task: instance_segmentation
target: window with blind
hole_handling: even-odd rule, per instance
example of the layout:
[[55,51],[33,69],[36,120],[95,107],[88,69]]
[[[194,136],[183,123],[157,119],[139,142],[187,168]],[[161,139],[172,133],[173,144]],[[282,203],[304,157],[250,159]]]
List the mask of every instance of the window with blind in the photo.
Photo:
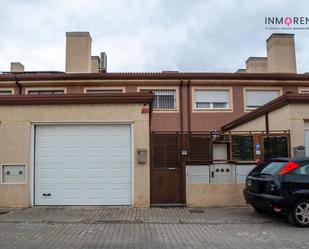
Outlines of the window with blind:
[[50,95],[59,94],[63,94],[65,93],[64,90],[28,90],[28,95],[44,95],[42,94]]
[[143,92],[151,92],[155,94],[154,100],[152,106],[153,109],[160,110],[171,110],[176,109],[176,90],[149,90],[144,89],[140,91]]
[[195,93],[195,109],[228,109],[230,105],[229,100],[230,98],[229,94],[230,96],[229,90],[196,90]]
[[119,93],[123,93],[123,89],[97,89],[93,88],[95,89],[86,89],[86,93],[97,94],[108,94]]
[[255,109],[267,103],[280,96],[280,91],[278,90],[246,90],[246,109]]
[[14,94],[12,92],[12,91],[13,90],[0,90],[0,96],[5,96]]

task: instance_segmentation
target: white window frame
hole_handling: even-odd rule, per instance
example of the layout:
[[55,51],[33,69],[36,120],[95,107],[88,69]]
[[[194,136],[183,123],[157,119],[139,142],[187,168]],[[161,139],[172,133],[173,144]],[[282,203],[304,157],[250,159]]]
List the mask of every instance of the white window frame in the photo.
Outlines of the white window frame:
[[254,108],[248,108],[247,105],[247,91],[278,91],[279,93],[278,97],[281,96],[283,91],[281,87],[245,87],[243,88],[243,92],[244,108],[245,112],[252,112],[250,111],[255,110],[260,107]]
[[140,92],[146,90],[152,91],[150,90],[157,91],[163,90],[162,91],[172,90],[170,91],[175,91],[175,108],[173,109],[156,109],[158,108],[153,109],[154,112],[158,112],[162,113],[167,112],[178,112],[179,110],[179,100],[178,102],[179,96],[179,88],[177,87],[150,87],[146,86],[148,87],[137,87],[137,92]]
[[[231,87],[192,87],[191,95],[192,99],[192,112],[233,112],[233,88]],[[227,91],[229,96],[227,108],[215,108],[213,107],[213,103],[210,103],[210,108],[197,108],[196,105],[196,97],[195,93],[198,91]]]
[[136,137],[135,133],[137,128],[132,120],[125,120],[121,121],[117,120],[119,121],[97,122],[88,121],[76,122],[62,122],[64,121],[59,122],[51,121],[53,122],[47,121],[35,121],[31,122],[31,152],[29,169],[30,178],[33,181],[29,181],[30,186],[29,190],[31,207],[35,206],[35,202],[34,198],[35,192],[34,184],[35,170],[35,132],[36,126],[47,125],[69,125],[82,124],[86,125],[97,124],[125,124],[130,125],[131,135],[131,183],[132,181],[131,188],[131,206],[135,206],[135,185],[134,187],[135,179],[135,165],[136,160],[135,157],[136,141]]
[[[88,93],[89,92],[86,91],[91,90],[108,90],[106,91],[111,90],[121,90],[123,94],[124,93],[126,92],[126,88],[124,87],[84,87],[83,90],[84,93]],[[97,94],[95,93],[89,93],[90,94]]]
[[[305,94],[309,94],[309,87],[298,87],[298,93]],[[306,91],[307,92],[302,92],[302,91]]]
[[[38,88],[34,87],[32,88],[31,86],[30,88],[26,88],[25,90],[25,94],[28,95],[29,93],[29,91],[61,91],[65,92],[62,94],[66,94],[67,92],[67,88],[65,87],[40,87]],[[53,95],[51,94],[45,94],[48,95]]]
[[16,89],[12,88],[0,88],[0,92],[4,92],[5,90],[5,92],[10,91],[11,93],[11,95],[0,95],[3,96],[9,96],[14,95],[14,90]]

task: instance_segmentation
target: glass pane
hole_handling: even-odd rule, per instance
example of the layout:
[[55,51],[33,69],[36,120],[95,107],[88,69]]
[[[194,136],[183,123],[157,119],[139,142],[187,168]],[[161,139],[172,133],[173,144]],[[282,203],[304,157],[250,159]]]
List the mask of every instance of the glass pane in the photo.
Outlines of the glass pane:
[[222,103],[216,102],[218,103],[213,103],[213,108],[227,108],[227,103]]
[[12,91],[8,90],[4,90],[6,91],[0,91],[0,95],[12,95]]
[[223,109],[228,108],[228,103],[216,102],[215,103],[209,102],[196,102],[196,109]]
[[139,91],[142,92],[153,92],[155,95],[154,100],[152,106],[153,109],[176,109],[176,90],[157,90],[147,89],[143,89]]
[[305,94],[309,94],[309,89],[303,89],[299,92]]
[[296,174],[305,175],[309,176],[309,165],[305,165],[301,167],[294,170],[293,173]]
[[264,140],[264,159],[278,158],[281,157],[288,157],[288,138],[286,137],[265,137]]
[[205,108],[209,109],[210,107],[210,103],[208,102],[196,102],[196,108],[199,109],[204,109],[202,108],[206,109]]
[[280,95],[280,92],[277,90],[247,90],[246,95],[246,102],[247,108],[256,108],[265,104],[276,98]]
[[258,108],[259,107],[261,106],[251,105],[247,105],[247,108],[254,109]]
[[176,91],[174,90],[156,90],[152,92],[156,93],[155,94],[155,96],[153,104],[153,108],[156,109],[175,109],[176,107]]
[[233,135],[232,138],[232,160],[246,161],[250,161],[254,160],[254,145],[253,136],[249,136]]
[[272,162],[268,164],[266,164],[263,168],[263,165],[260,171],[261,174],[265,174],[276,175],[278,174],[280,170],[287,162]]

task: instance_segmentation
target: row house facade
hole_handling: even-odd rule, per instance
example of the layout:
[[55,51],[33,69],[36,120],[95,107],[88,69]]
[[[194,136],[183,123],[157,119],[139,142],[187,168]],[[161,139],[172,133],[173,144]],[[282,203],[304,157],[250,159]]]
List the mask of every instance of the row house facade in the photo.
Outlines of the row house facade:
[[131,205],[139,207],[170,205],[185,205],[193,207],[243,205],[242,190],[246,174],[256,165],[256,161],[278,156],[292,156],[293,148],[304,144],[291,144],[290,129],[262,129],[248,126],[245,130],[221,129],[231,122],[256,112],[275,99],[291,94],[307,96],[309,89],[309,74],[297,74],[294,38],[293,34],[272,34],[267,40],[267,57],[250,57],[246,62],[246,69],[241,69],[234,73],[186,72],[175,71],[123,73],[107,72],[105,52],[100,57],[91,55],[91,38],[89,32],[68,32],[66,36],[66,72],[28,72],[20,62],[11,63],[11,71],[0,74],[0,126],[1,146],[7,148],[0,153],[1,172],[0,197],[0,206],[65,205]]

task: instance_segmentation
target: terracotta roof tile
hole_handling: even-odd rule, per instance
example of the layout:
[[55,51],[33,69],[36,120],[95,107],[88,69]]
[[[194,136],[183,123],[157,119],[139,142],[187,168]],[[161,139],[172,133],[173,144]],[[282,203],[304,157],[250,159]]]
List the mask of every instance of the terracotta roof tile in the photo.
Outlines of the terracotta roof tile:
[[309,80],[309,74],[305,73],[304,74],[282,73],[237,73],[215,72],[145,72],[119,72],[97,73],[73,73],[51,72],[53,73],[41,72],[43,73],[37,72],[34,73],[30,72],[26,72],[24,73],[16,73],[18,74],[8,73],[0,74],[0,81],[21,80],[25,81],[29,80],[33,81],[38,80],[86,80],[96,79],[123,80],[170,80],[182,80],[180,79],[186,80],[195,79],[199,80],[208,79],[218,79],[227,80],[229,79],[248,80]]

